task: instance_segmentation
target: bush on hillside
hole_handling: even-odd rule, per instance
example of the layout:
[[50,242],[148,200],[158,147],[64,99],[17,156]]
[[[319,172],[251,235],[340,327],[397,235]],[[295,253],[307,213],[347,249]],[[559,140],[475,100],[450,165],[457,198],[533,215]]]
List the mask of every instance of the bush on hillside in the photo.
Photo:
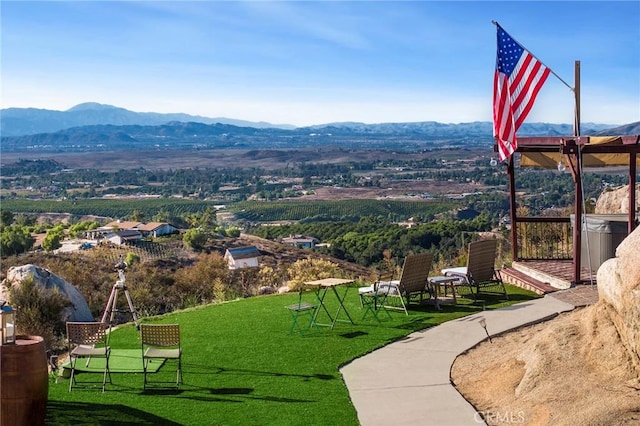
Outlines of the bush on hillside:
[[64,309],[71,306],[71,302],[56,289],[46,289],[38,286],[32,277],[28,277],[18,286],[10,286],[10,302],[16,310],[17,333],[24,335],[33,335],[43,337],[46,349],[57,350],[64,348],[65,320],[63,313]]

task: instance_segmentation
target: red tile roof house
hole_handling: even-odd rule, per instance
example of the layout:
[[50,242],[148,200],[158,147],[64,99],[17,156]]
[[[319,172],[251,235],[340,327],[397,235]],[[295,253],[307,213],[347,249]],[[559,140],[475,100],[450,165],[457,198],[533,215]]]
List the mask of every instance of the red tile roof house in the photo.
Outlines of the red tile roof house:
[[111,234],[113,234],[119,231],[137,229],[137,227],[143,225],[141,222],[127,221],[114,221],[95,229],[86,231],[84,233],[86,238],[93,239],[99,239],[103,237],[107,237]]
[[107,224],[107,225],[91,230],[85,232],[87,238],[97,239],[101,236],[105,236],[115,232],[129,230],[138,230],[144,237],[149,236],[156,237],[180,232],[177,228],[167,223],[161,222],[151,222],[146,224],[139,222],[127,221],[129,222],[119,221],[115,221]]
[[230,270],[252,267],[259,267],[258,257],[262,255],[259,250],[254,246],[249,246],[247,247],[231,248],[226,250],[224,257],[228,264]]
[[142,222],[130,221],[122,221],[118,220],[109,223],[103,227],[101,228],[108,228],[120,230],[136,229],[143,224]]

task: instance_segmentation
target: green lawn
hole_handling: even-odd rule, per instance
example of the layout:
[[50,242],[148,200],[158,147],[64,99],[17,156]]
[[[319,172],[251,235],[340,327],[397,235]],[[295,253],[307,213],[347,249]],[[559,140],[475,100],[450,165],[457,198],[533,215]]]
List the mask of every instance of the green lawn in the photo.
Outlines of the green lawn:
[[[144,318],[143,322],[180,323],[182,336],[184,384],[179,389],[161,388],[143,391],[141,373],[112,373],[113,382],[103,394],[99,386],[79,388],[68,393],[68,379],[51,379],[46,421],[53,425],[65,424],[102,425],[108,424],[261,425],[358,425],[357,416],[339,371],[340,367],[352,360],[413,332],[479,311],[483,307],[463,298],[457,306],[444,305],[440,313],[431,306],[411,307],[408,317],[401,312],[392,312],[392,321],[385,317],[380,323],[370,316],[363,320],[356,289],[351,288],[345,303],[356,324],[338,323],[333,330],[325,327],[305,335],[289,334],[291,316],[284,306],[297,301],[297,294],[262,296],[216,305],[206,306],[154,318]],[[135,326],[126,325],[112,332],[110,345],[119,349],[139,348],[139,337]],[[508,287],[510,302],[484,297],[485,309],[494,309],[538,297],[532,293],[513,287]],[[175,363],[166,363],[159,372],[149,376],[152,381],[175,381]],[[84,374],[78,376],[79,383],[102,380],[101,374]],[[333,294],[327,294],[327,302],[331,311],[337,307]]]

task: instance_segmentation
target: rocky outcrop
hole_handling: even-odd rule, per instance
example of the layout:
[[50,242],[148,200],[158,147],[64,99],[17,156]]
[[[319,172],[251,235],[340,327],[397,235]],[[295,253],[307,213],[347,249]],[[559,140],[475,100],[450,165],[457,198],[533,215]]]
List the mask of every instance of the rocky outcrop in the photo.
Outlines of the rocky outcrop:
[[95,321],[85,299],[79,291],[71,284],[62,278],[54,274],[50,270],[31,264],[26,265],[10,268],[7,273],[7,277],[0,286],[0,299],[6,300],[10,301],[9,292],[9,285],[19,287],[24,280],[31,276],[37,285],[44,289],[50,290],[55,288],[58,292],[66,297],[71,302],[72,306],[65,309],[63,315],[62,321]]
[[640,375],[640,264],[638,254],[640,250],[640,228],[636,228],[617,248],[615,257],[604,262],[598,270],[597,275],[598,288],[600,300],[606,304],[609,315],[627,351],[630,355],[636,369]]
[[[600,214],[629,213],[629,184],[621,187],[603,192],[598,198],[595,208],[595,213]],[[640,211],[640,183],[636,187],[636,211]]]

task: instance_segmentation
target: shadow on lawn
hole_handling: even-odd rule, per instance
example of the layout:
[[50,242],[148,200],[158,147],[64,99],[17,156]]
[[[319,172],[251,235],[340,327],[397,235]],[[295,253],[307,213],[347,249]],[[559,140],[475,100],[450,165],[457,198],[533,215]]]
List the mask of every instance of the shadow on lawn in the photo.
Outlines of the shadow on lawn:
[[72,402],[62,402],[49,400],[47,404],[47,410],[45,423],[50,425],[69,424],[74,424],[119,425],[123,424],[140,425],[167,425],[171,426],[180,424],[149,413],[120,404],[103,404]]
[[245,402],[245,400],[260,400],[272,402],[293,403],[305,403],[316,402],[312,400],[288,398],[264,395],[253,395],[255,388],[211,388],[195,386],[190,387],[196,392],[205,393],[213,396],[189,395],[181,395],[179,398],[208,402],[241,403]]
[[263,376],[280,377],[298,377],[304,379],[305,381],[313,379],[324,380],[332,380],[337,379],[335,375],[315,373],[317,374],[303,374],[285,373],[269,371],[264,371],[247,369],[229,368],[213,366],[194,364],[188,363],[190,364],[182,364],[186,367],[185,372],[188,369],[189,374],[226,374],[249,375]]

